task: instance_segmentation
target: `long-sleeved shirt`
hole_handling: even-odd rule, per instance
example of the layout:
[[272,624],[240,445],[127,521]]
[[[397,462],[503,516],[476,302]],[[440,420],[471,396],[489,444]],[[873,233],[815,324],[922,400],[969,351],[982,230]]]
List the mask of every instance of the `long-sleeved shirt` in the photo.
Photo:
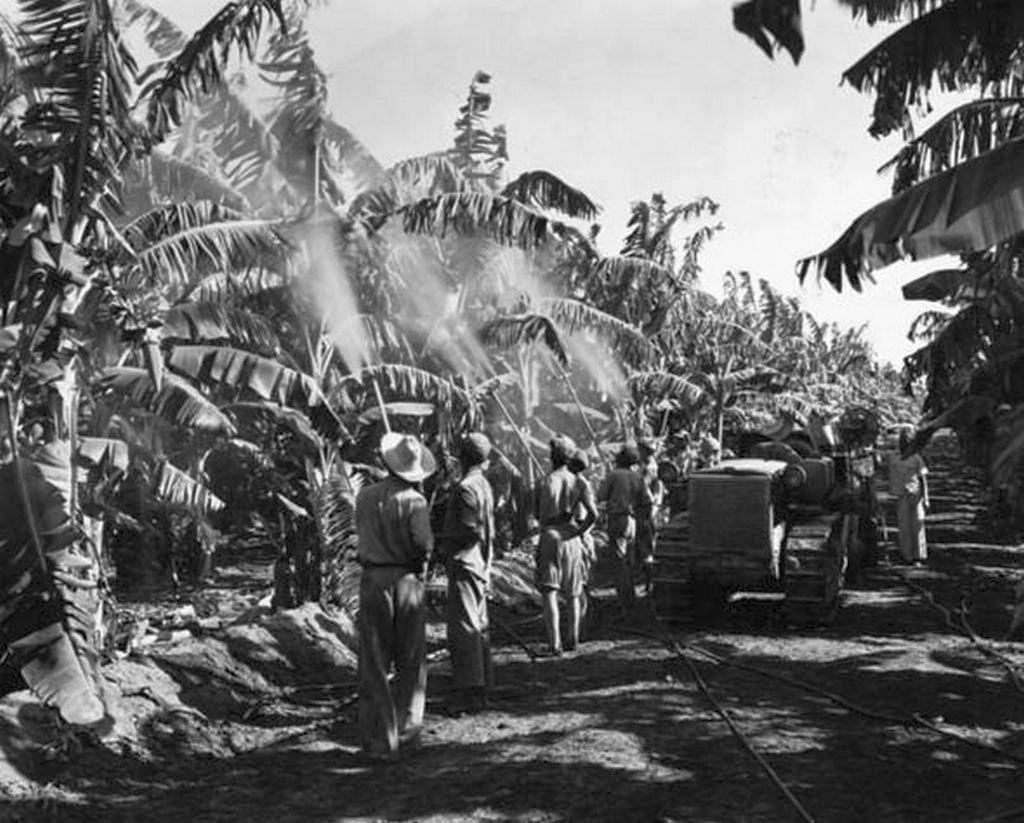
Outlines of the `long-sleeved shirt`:
[[652,501],[646,485],[640,474],[628,469],[619,468],[613,470],[605,477],[598,494],[598,500],[607,504],[607,512],[612,515],[646,515],[651,509]]
[[493,547],[494,523],[494,503],[492,487],[481,471],[472,471],[457,484],[453,491],[445,514],[443,547],[449,558],[467,565],[486,565],[490,563]]
[[427,501],[419,491],[394,477],[389,478],[361,490],[356,501],[356,521],[359,563],[369,566],[402,566],[414,571],[423,571],[433,549],[433,536],[430,525]]

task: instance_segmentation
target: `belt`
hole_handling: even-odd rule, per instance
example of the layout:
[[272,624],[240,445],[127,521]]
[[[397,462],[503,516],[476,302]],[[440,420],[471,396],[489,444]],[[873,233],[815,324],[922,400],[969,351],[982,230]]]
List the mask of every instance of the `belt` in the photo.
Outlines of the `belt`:
[[360,560],[359,564],[364,568],[397,569],[404,569],[414,573],[418,573],[422,569],[422,565],[394,563],[378,563]]

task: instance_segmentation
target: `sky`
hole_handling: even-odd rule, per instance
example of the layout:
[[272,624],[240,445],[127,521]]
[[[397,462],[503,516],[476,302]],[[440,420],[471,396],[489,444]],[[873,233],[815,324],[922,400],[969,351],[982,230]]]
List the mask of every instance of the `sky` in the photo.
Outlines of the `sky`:
[[329,76],[333,113],[385,163],[448,146],[456,113],[476,69],[492,74],[492,120],[508,127],[511,174],[538,167],[552,171],[602,204],[602,250],[609,254],[619,249],[630,202],[661,192],[672,205],[707,195],[722,205],[718,217],[726,225],[702,257],[704,287],[716,292],[726,270],[747,270],[788,294],[797,294],[818,317],[848,325],[869,324],[867,333],[882,358],[898,363],[915,346],[905,339],[911,320],[926,306],[903,301],[899,286],[942,262],[889,267],[861,295],[811,283],[801,289],[793,272],[796,260],[828,247],[859,213],[889,195],[890,180],[875,173],[902,145],[898,137],[879,141],[867,135],[872,99],[840,83],[841,73],[893,29],[858,24],[835,1],[804,2],[807,50],[798,67],[784,53],[772,61],[731,26],[731,4],[725,0],[587,0],[573,3],[536,0],[350,0],[326,5],[313,14],[311,29],[318,55]]
[[[793,269],[797,260],[828,247],[860,212],[888,196],[890,181],[875,171],[901,147],[898,136],[879,141],[867,135],[872,99],[839,82],[843,71],[893,29],[857,23],[835,0],[803,0],[806,52],[798,67],[783,53],[773,61],[732,28],[729,0],[342,0],[321,0],[310,15],[309,28],[318,59],[329,76],[330,106],[337,120],[351,130],[384,165],[449,146],[454,120],[476,70],[492,74],[492,123],[508,127],[511,174],[546,168],[602,205],[601,251],[614,254],[620,246],[630,203],[660,191],[671,205],[707,195],[722,205],[718,217],[725,226],[702,257],[704,288],[718,292],[724,272],[747,270],[787,294],[797,294],[818,317],[853,327],[868,322],[867,335],[882,358],[897,363],[915,346],[905,339],[912,318],[928,305],[902,301],[901,284],[944,263],[901,264],[877,272],[878,282],[859,294],[810,283],[800,288]],[[191,31],[223,4],[217,0],[156,0],[151,3]]]

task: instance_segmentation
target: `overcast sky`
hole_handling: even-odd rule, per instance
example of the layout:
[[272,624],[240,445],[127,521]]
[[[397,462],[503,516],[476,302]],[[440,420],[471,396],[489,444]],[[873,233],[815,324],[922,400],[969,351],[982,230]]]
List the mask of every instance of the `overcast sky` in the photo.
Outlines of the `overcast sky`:
[[[723,0],[340,0],[323,2],[311,15],[310,28],[319,59],[330,76],[330,102],[338,121],[349,127],[384,164],[448,146],[458,106],[476,69],[492,73],[493,121],[508,126],[511,174],[538,167],[552,171],[602,204],[602,249],[618,251],[629,203],[659,190],[673,205],[705,194],[719,202],[725,227],[703,256],[705,287],[717,291],[724,271],[746,269],[788,293],[799,294],[818,316],[852,325],[870,321],[869,336],[882,356],[897,362],[913,347],[904,338],[910,321],[925,305],[903,303],[898,286],[931,266],[891,266],[861,295],[796,284],[794,262],[829,245],[861,211],[888,195],[889,181],[875,171],[900,148],[898,137],[878,142],[866,134],[872,100],[839,83],[841,73],[889,30],[857,23],[833,0],[804,1],[807,50],[798,68],[783,53],[773,62],[731,27],[731,3]],[[152,3],[192,29],[222,5],[214,0],[158,0]]]

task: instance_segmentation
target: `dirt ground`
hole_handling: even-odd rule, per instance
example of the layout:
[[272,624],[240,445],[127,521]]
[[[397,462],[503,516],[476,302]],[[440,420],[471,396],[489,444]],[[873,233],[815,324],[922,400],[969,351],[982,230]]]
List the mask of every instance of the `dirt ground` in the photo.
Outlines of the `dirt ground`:
[[[736,598],[713,624],[665,627],[642,605],[626,623],[618,621],[608,590],[597,590],[595,624],[588,642],[562,658],[531,659],[505,628],[494,627],[498,685],[491,708],[479,715],[450,718],[440,712],[448,682],[439,621],[431,625],[432,663],[425,744],[394,766],[366,767],[357,762],[350,626],[313,608],[255,619],[267,589],[258,569],[227,569],[220,584],[234,595],[240,613],[206,631],[149,647],[110,666],[110,677],[124,690],[121,737],[64,757],[46,758],[53,732],[44,713],[22,692],[0,700],[0,820],[137,821],[474,820],[784,821],[802,819],[790,795],[810,819],[821,821],[1024,821],[1024,718],[1018,716],[1024,693],[1024,644],[1002,641],[1011,617],[1021,549],[986,523],[984,493],[975,475],[957,465],[952,440],[944,439],[925,454],[932,469],[931,560],[922,568],[883,564],[848,591],[837,619],[827,629],[786,630],[775,617],[777,604],[765,598]],[[499,622],[539,650],[542,632],[532,604],[510,594],[506,600],[526,607],[498,610]],[[682,656],[660,639],[636,633],[673,637]],[[775,782],[747,745],[775,772]]]

